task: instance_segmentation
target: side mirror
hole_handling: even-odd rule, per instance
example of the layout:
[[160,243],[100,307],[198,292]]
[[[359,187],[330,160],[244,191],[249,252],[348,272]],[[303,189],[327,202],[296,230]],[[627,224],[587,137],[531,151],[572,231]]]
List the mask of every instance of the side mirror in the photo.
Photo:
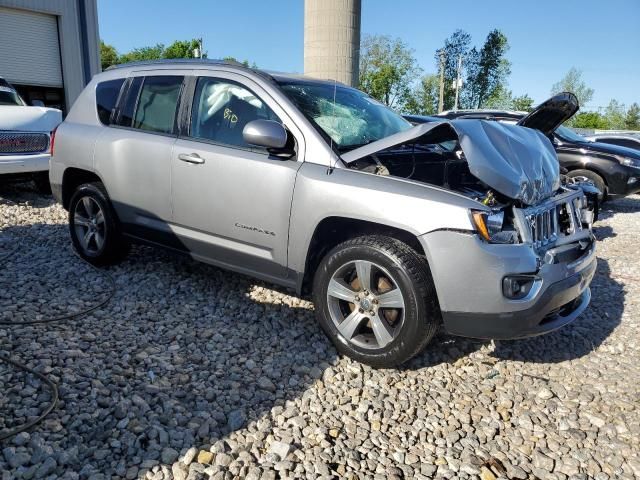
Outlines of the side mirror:
[[282,150],[287,146],[288,140],[288,135],[283,125],[273,120],[263,120],[261,119],[252,121],[246,124],[243,130],[243,139],[249,144],[266,148],[271,153],[276,153]]
[[37,107],[43,107],[45,106],[43,101],[41,100],[32,100],[31,105]]

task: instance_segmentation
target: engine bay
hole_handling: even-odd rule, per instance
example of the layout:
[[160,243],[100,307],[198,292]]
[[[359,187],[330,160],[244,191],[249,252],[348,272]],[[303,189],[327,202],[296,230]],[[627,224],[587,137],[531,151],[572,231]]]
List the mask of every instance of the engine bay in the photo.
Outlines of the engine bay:
[[423,144],[413,143],[396,146],[390,149],[375,153],[357,160],[350,164],[351,168],[379,175],[389,175],[421,182],[458,192],[487,206],[496,208],[514,203],[509,198],[494,190],[471,173],[467,160],[457,141],[452,139],[440,143],[430,144]]
[[[501,193],[476,177],[471,171],[464,153],[456,137],[445,138],[436,143],[421,143],[416,141],[397,145],[361,157],[349,164],[351,168],[378,175],[386,175],[413,180],[455,191],[472,199],[491,209],[491,213],[486,215],[485,221],[489,227],[487,239],[494,243],[510,244],[531,241],[541,248],[554,245],[559,234],[572,237],[578,226],[571,228],[565,225],[567,216],[567,204],[544,217],[528,216],[525,223],[523,217],[518,221],[519,212],[529,212],[533,207],[518,199],[511,198]],[[576,222],[588,229],[598,216],[598,191],[593,189],[593,185],[583,185],[561,174],[561,183],[550,198],[537,204],[553,209],[554,199],[580,190],[585,196],[584,206],[575,204]],[[547,231],[547,236],[540,240],[542,230]],[[543,222],[542,225],[531,224],[537,221]]]

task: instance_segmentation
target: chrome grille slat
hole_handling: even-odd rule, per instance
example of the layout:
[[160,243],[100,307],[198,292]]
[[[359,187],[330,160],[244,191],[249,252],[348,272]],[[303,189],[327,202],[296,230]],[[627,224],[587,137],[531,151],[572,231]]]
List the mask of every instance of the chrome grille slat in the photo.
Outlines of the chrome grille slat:
[[[581,212],[584,200],[580,193],[567,192],[550,199],[543,204],[521,209],[514,209],[518,211],[516,216],[520,218],[518,225],[523,241],[531,242],[535,248],[545,248],[554,244],[562,237],[570,236],[583,231]],[[561,228],[561,215],[564,223]]]
[[45,152],[49,146],[49,137],[46,133],[32,132],[0,132],[0,155],[7,154],[25,154]]

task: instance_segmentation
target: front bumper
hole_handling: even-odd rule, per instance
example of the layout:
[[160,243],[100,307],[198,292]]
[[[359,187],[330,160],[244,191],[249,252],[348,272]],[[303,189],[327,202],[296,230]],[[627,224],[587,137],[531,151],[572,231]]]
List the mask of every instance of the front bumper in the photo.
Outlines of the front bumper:
[[[477,338],[510,339],[539,335],[559,328],[575,320],[587,307],[591,298],[589,286],[596,270],[595,246],[593,242],[586,251],[580,252],[568,261],[561,261],[563,256],[543,261],[528,244],[500,245],[483,243],[476,235],[449,231],[437,231],[421,237],[426,252],[438,295],[445,329],[452,334]],[[519,274],[535,275],[539,279],[531,294],[520,300],[509,299],[503,294],[502,281],[505,276]]]
[[0,175],[28,173],[46,171],[49,169],[50,153],[43,153],[41,154],[2,155],[0,155]]
[[607,186],[607,192],[610,197],[622,197],[640,192],[640,169],[620,164],[616,161],[610,161],[605,165],[601,172],[595,171],[603,177]]

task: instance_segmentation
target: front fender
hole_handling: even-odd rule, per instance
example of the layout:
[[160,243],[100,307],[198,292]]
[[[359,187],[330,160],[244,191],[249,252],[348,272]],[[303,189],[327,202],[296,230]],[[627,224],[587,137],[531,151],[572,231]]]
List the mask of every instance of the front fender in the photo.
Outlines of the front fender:
[[351,218],[407,231],[417,237],[434,230],[445,229],[473,231],[469,210],[487,208],[462,195],[440,188],[389,176],[382,176],[341,168],[329,172],[327,167],[305,162],[298,172],[291,213],[288,258],[289,268],[297,272],[304,272],[308,248],[317,225],[327,217]]

